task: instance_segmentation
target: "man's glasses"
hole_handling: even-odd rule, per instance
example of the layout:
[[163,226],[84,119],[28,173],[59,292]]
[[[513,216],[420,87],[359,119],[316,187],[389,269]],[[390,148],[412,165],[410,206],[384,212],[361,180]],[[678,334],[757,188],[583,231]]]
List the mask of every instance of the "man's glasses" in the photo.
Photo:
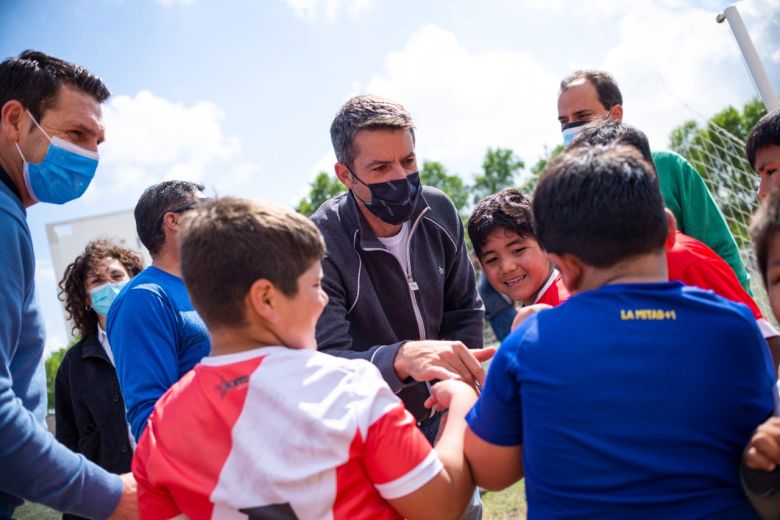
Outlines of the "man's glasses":
[[158,229],[162,224],[166,213],[177,213],[177,214],[185,212],[195,208],[211,200],[211,197],[203,197],[192,200],[186,202],[180,205],[170,209],[164,212],[161,216],[159,220]]

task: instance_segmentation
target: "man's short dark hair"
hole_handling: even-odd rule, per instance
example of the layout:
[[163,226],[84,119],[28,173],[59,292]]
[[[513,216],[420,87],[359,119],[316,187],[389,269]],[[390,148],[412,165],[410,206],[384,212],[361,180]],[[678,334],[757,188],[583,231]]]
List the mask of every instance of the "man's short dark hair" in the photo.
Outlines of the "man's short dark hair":
[[209,327],[220,326],[242,326],[245,322],[245,298],[252,284],[259,279],[266,279],[288,297],[294,297],[298,290],[298,278],[325,254],[324,239],[315,225],[308,219],[290,210],[245,199],[225,197],[216,199],[199,206],[187,222],[181,242],[181,265],[183,277],[194,306]]
[[764,116],[758,121],[749,134],[746,144],[746,154],[751,167],[755,170],[755,162],[757,152],[762,149],[773,145],[780,146],[780,108],[777,108]]
[[646,162],[635,148],[622,145],[580,147],[568,150],[555,159],[542,175],[534,193],[532,207],[537,240],[548,253],[572,254],[588,265],[599,268],[607,268],[625,259],[663,249],[667,234],[667,221],[658,179],[652,166]]
[[587,69],[576,71],[562,80],[560,84],[560,92],[567,90],[573,83],[577,83],[584,79],[592,83],[596,89],[599,100],[604,107],[609,110],[616,105],[622,105],[623,101],[621,92],[613,76],[607,72],[591,69]]
[[40,122],[46,110],[54,106],[60,87],[64,84],[80,90],[94,98],[100,104],[110,96],[109,90],[100,78],[90,72],[85,68],[62,60],[38,51],[26,50],[16,57],[6,59],[0,65],[0,108],[11,100],[18,100]]
[[502,229],[513,232],[522,237],[536,238],[534,234],[531,207],[531,201],[519,190],[515,188],[506,188],[497,193],[489,195],[481,200],[477,205],[469,218],[467,225],[468,233],[477,256],[482,258],[482,250],[490,235],[497,230]]
[[144,191],[135,207],[134,212],[138,237],[152,256],[158,253],[164,244],[165,236],[162,226],[163,218],[166,213],[183,205],[205,189],[202,184],[187,181],[169,180],[150,186]]
[[639,129],[610,118],[611,119],[598,119],[587,124],[571,143],[570,147],[583,146],[619,144],[634,146],[642,155],[645,160],[652,165],[654,164],[649,142],[645,134]]
[[337,113],[331,125],[330,131],[333,147],[338,161],[353,169],[353,163],[357,153],[354,146],[354,138],[360,130],[398,130],[409,129],[413,140],[415,138],[414,127],[411,116],[402,105],[383,98],[367,95],[353,97],[343,104]]
[[750,233],[753,243],[756,259],[761,276],[765,286],[768,290],[767,276],[769,247],[771,242],[780,232],[780,191],[769,194],[761,204],[753,218],[750,228]]

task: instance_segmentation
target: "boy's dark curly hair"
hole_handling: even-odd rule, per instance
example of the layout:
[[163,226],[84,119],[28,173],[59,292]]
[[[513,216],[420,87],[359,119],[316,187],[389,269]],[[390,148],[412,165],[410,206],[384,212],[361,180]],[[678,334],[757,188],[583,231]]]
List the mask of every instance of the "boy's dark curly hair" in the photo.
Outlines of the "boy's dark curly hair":
[[73,331],[78,331],[82,338],[97,331],[98,318],[96,313],[92,308],[87,306],[87,294],[85,283],[88,275],[97,262],[107,257],[115,258],[123,265],[131,278],[141,272],[144,267],[142,257],[134,251],[123,247],[112,241],[105,239],[99,239],[88,243],[83,253],[78,256],[65,270],[63,278],[59,284],[58,298],[64,302],[68,320],[74,321]]

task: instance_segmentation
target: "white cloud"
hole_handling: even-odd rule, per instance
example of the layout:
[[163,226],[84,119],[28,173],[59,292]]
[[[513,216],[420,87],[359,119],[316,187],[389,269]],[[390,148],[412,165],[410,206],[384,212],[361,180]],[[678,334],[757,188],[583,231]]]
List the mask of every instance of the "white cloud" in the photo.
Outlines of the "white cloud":
[[361,12],[368,10],[371,6],[373,0],[285,0],[288,5],[292,8],[296,16],[312,21],[316,21],[323,15],[329,21],[334,21],[345,6],[349,16],[354,18]]
[[403,50],[388,55],[382,72],[373,76],[361,91],[401,101],[414,117],[418,132],[418,153],[428,159],[441,161],[448,169],[465,176],[478,171],[487,146],[511,147],[530,165],[543,150],[543,145],[557,139],[557,124],[554,114],[557,81],[532,53],[501,50],[473,52],[463,46],[454,34],[435,25],[426,25],[413,35]]
[[[148,185],[167,179],[179,179],[204,182],[206,172],[237,157],[242,148],[238,138],[225,135],[222,126],[224,116],[221,110],[211,102],[201,101],[189,106],[173,102],[143,90],[135,96],[115,96],[104,108],[104,120],[107,130],[107,140],[101,147],[101,172],[85,195],[88,200],[96,200],[103,196],[126,195],[136,196]],[[246,172],[250,166],[242,165],[242,171]],[[220,178],[220,184],[231,179]]]

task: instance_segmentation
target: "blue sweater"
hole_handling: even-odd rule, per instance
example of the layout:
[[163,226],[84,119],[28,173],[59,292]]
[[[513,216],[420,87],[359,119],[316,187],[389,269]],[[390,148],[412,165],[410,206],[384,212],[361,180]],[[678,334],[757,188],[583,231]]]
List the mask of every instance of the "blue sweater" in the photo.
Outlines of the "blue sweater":
[[[46,408],[46,384],[43,358],[44,326],[35,301],[34,273],[35,262],[30,232],[26,222],[26,212],[18,196],[5,184],[0,183],[0,311],[0,518],[9,517],[22,498],[44,504],[59,510],[87,517],[106,518],[118,504],[122,489],[121,480],[58,443],[46,429],[44,419]],[[0,170],[0,176],[7,178],[6,173]]]
[[127,408],[127,418],[135,439],[139,440],[156,401],[203,357],[209,354],[210,341],[205,324],[193,308],[182,279],[157,268],[151,265],[126,285],[111,306],[107,319],[107,332],[114,356],[121,389]]

